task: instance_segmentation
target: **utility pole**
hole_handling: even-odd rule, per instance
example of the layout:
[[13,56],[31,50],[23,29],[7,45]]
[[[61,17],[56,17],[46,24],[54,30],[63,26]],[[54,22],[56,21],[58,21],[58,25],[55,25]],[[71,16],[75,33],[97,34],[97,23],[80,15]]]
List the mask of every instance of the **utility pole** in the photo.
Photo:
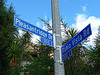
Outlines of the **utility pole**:
[[52,6],[51,4],[52,8],[52,23],[53,29],[54,41],[53,39],[54,43],[54,69],[55,75],[65,75],[64,70],[64,63],[62,62],[61,51],[62,42],[61,35],[61,30],[60,19],[59,6],[59,0],[51,0]]

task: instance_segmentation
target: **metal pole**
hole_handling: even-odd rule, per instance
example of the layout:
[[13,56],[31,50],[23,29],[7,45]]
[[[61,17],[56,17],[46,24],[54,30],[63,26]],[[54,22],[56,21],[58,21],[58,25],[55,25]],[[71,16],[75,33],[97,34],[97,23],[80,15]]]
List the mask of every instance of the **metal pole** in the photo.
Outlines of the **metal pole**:
[[60,20],[59,7],[59,0],[51,0],[52,6],[52,24],[53,28],[54,42],[54,69],[55,75],[65,75],[64,70],[64,63],[62,62],[61,55],[61,48],[62,44],[61,33],[61,29]]

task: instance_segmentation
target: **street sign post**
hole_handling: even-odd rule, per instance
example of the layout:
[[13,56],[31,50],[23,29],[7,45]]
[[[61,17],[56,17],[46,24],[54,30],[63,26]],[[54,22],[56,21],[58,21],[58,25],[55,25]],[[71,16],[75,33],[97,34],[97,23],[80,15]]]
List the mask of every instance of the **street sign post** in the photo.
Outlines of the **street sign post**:
[[59,0],[51,0],[52,16],[52,24],[54,39],[54,74],[57,75],[65,75],[64,66],[64,64],[61,60],[61,48],[62,44],[61,33],[61,28],[60,19],[59,6]]
[[[53,34],[50,33],[45,31],[45,30],[39,28],[15,16],[14,16],[14,25],[19,27],[25,30],[35,34],[39,36],[42,38],[42,41],[40,41],[46,44],[46,41],[43,41],[44,39],[48,40],[47,42],[49,41],[50,43],[47,43],[47,45],[49,45],[53,47]],[[52,43],[52,44],[51,44]]]
[[[61,47],[62,61],[66,60],[68,56],[67,57],[68,50],[70,52],[72,48],[73,48],[81,42],[91,35],[92,33],[90,24],[87,26],[79,33],[69,41],[63,46]],[[71,56],[71,55],[70,54],[70,56]]]

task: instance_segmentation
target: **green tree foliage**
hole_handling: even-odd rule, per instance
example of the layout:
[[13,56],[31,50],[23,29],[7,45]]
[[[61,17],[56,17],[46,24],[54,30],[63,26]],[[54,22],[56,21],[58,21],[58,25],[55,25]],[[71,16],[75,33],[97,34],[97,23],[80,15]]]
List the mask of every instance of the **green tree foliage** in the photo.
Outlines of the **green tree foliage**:
[[12,5],[8,8],[7,8],[4,0],[0,0],[0,75],[7,75],[5,74],[9,65],[8,62],[10,61],[7,61],[8,54],[7,50],[8,46],[9,48],[11,44],[12,44],[13,40],[15,37],[17,33],[17,29],[16,28],[13,24],[13,19],[15,18],[13,18],[15,13],[14,12]]
[[39,18],[43,23],[44,21],[44,25],[47,27],[47,31],[53,30],[52,29],[52,25],[51,27],[50,22],[49,18],[46,22],[44,19]]
[[29,44],[31,40],[31,34],[27,31],[23,31],[25,32],[22,37],[21,40],[22,38],[22,43],[25,47],[27,43],[28,44]]
[[53,72],[53,66],[54,68],[53,63],[53,55],[49,55],[53,53],[53,48],[46,45],[46,46],[42,44],[44,43],[39,43],[39,45],[32,45],[33,49],[34,47],[34,52],[36,56],[37,57],[33,57],[29,55],[28,62],[29,60],[30,64],[26,65],[24,70],[25,72],[29,72],[29,75],[34,75],[32,74],[37,75],[50,75],[50,72]]
[[[29,32],[24,32],[26,33],[22,36],[21,41],[22,45],[22,57],[24,57],[23,53],[24,54],[25,53],[27,54],[27,58],[26,56],[25,60],[23,60],[24,64],[26,61],[26,63],[23,67],[22,65],[22,69],[21,73],[25,72],[24,73],[24,74],[27,73],[29,73],[29,75],[34,75],[32,74],[37,75],[49,75],[51,74],[49,73],[54,71],[53,67],[54,69],[53,63],[54,65],[53,60],[53,55],[50,55],[52,53],[53,54],[53,48],[46,45],[45,45],[39,41],[39,43],[40,44],[36,45],[31,44],[30,42],[30,40],[31,36]],[[30,45],[30,43],[32,47],[33,47],[33,52],[34,50],[33,54],[31,51],[27,50],[27,49]],[[28,52],[27,53],[23,50],[30,51]]]
[[91,65],[92,63],[92,69],[93,67],[92,71],[94,75],[95,74],[99,75],[100,73],[100,27],[99,25],[98,32],[98,33],[94,41],[95,44],[93,48],[92,46],[91,49],[92,51],[88,54],[90,55],[89,62]]
[[11,68],[10,67],[6,74],[7,75],[20,75],[20,70],[22,69],[18,66],[17,66],[13,67],[13,69]]
[[[82,43],[81,43],[75,47],[71,50],[72,52],[72,56],[67,59],[64,61],[65,65],[65,71],[66,75],[85,75],[84,67],[85,69],[84,61],[82,59],[81,50],[82,46],[83,48]],[[80,33],[78,31],[73,28],[67,28],[66,34],[67,34],[66,38],[68,38],[62,43],[64,44],[68,42],[70,40],[77,34]]]
[[18,66],[20,61],[21,55],[21,46],[20,42],[16,40],[13,44],[12,42],[12,44],[8,49],[8,53],[10,61],[10,65],[11,67]]
[[29,48],[29,46],[31,39],[31,33],[30,33],[27,31],[22,30],[25,32],[22,36],[21,38],[22,50],[21,54],[22,52],[21,57],[23,60],[23,54],[26,52],[24,51],[28,46]]

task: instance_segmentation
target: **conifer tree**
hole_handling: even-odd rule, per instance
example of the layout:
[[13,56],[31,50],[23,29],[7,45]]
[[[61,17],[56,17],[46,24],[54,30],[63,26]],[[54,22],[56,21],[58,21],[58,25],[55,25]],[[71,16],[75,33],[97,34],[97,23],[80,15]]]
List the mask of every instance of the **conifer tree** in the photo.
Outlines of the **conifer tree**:
[[99,26],[97,35],[96,36],[94,40],[95,45],[93,46],[95,47],[91,47],[91,51],[92,50],[89,54],[90,55],[89,62],[93,64],[92,68],[93,67],[92,71],[94,75],[95,74],[99,75],[100,73],[100,26]]
[[8,67],[9,67],[8,55],[7,48],[10,47],[10,46],[12,43],[15,37],[17,32],[17,28],[13,25],[14,13],[15,15],[12,5],[8,8],[6,7],[5,0],[0,0],[0,75],[6,75]]

